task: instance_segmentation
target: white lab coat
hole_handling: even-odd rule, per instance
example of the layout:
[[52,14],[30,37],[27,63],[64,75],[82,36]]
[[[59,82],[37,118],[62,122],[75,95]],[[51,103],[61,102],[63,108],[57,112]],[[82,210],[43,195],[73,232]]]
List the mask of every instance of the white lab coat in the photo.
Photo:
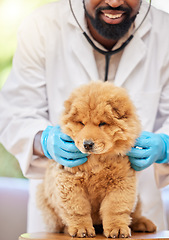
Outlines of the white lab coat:
[[[20,165],[25,176],[32,179],[38,179],[43,178],[47,160],[38,158],[32,155],[32,146],[34,137],[37,132],[44,129],[49,125],[54,125],[59,123],[59,117],[63,108],[63,102],[74,88],[91,80],[98,80],[98,72],[92,48],[84,37],[72,16],[67,0],[61,0],[57,2],[49,4],[35,12],[31,17],[26,20],[19,30],[18,45],[14,58],[12,71],[0,95],[0,141],[10,152],[16,156],[20,163]],[[161,132],[169,134],[169,35],[168,31],[169,19],[168,15],[153,8],[140,28],[135,34],[133,39],[124,50],[118,67],[114,81],[115,85],[125,87],[128,91],[136,107],[143,126],[143,130],[150,131]],[[140,173],[140,187],[142,194],[144,209],[143,213],[153,219],[158,226],[158,229],[165,229],[165,223],[159,191],[155,183],[153,165]],[[169,183],[169,165],[165,164],[165,168],[161,165],[162,171],[158,172],[159,164],[155,168],[156,182],[160,188]],[[86,29],[83,10],[82,1],[73,0],[73,7],[77,17],[82,26]],[[40,225],[40,220],[35,222],[36,216],[35,210],[30,210],[30,216],[34,215],[30,222],[32,223],[29,231],[41,231],[44,229]],[[136,28],[141,21],[147,9],[146,3],[144,3],[136,20]],[[31,180],[31,204],[35,204],[35,192],[36,180]]]

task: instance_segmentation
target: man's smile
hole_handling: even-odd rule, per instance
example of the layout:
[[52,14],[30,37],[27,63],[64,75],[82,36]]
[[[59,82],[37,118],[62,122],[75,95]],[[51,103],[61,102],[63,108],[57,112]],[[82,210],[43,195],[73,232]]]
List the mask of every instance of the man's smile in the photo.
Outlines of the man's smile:
[[125,18],[125,12],[123,11],[107,10],[102,10],[100,16],[101,19],[105,22],[109,24],[118,24],[122,22]]

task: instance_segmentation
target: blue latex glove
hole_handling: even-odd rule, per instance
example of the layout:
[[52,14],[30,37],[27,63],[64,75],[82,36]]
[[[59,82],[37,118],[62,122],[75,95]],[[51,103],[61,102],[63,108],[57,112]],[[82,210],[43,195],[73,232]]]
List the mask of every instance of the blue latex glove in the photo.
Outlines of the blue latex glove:
[[156,134],[149,132],[143,131],[141,135],[136,141],[135,145],[127,154],[131,163],[131,166],[134,170],[139,171],[144,169],[150,166],[151,164],[156,163],[165,163],[169,162],[169,136],[165,134]]
[[54,126],[56,127],[48,126],[43,132],[41,138],[41,142],[43,151],[46,157],[50,159],[54,159],[56,161],[60,164],[64,166],[70,167],[74,167],[82,164],[86,162],[87,160],[87,154],[82,153],[75,145],[74,141],[67,135],[61,132],[60,126]]

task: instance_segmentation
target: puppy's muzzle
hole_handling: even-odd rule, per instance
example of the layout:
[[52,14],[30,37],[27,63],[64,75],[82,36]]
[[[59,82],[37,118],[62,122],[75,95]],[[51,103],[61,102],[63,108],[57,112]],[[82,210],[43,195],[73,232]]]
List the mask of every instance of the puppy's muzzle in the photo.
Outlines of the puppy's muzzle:
[[92,151],[94,146],[94,142],[90,140],[85,140],[83,143],[83,145],[86,151]]

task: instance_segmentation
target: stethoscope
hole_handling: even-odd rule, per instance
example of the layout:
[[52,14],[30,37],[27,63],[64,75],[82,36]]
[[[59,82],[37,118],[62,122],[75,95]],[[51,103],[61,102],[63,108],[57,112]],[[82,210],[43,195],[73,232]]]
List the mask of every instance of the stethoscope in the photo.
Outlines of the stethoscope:
[[125,48],[127,46],[134,36],[134,35],[141,26],[146,18],[150,10],[151,6],[151,4],[152,0],[149,0],[149,6],[145,15],[143,19],[139,25],[133,32],[127,40],[118,48],[114,50],[106,51],[103,50],[97,47],[91,39],[83,29],[80,24],[75,15],[72,5],[71,0],[69,0],[69,3],[72,14],[75,20],[82,32],[85,37],[92,47],[97,51],[105,56],[105,76],[104,81],[106,81],[108,80],[109,64],[111,56],[119,52]]

